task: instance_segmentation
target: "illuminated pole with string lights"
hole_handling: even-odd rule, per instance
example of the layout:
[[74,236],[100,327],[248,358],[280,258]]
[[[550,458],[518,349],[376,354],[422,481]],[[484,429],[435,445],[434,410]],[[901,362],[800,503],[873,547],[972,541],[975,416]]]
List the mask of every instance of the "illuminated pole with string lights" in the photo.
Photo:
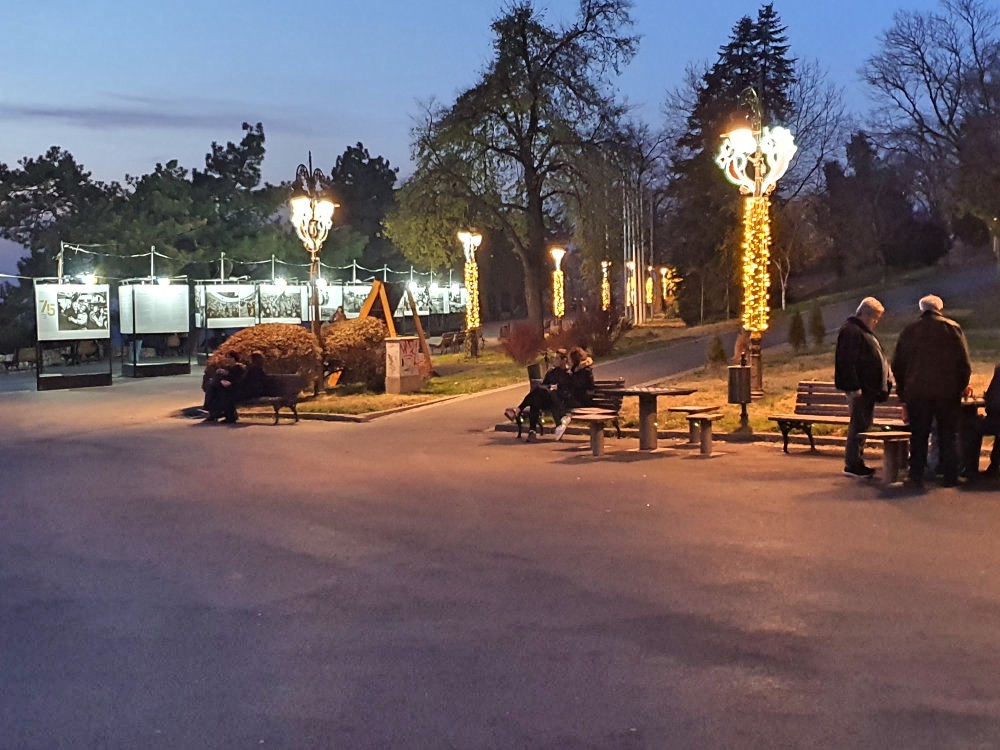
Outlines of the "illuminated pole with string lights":
[[319,254],[332,226],[334,211],[338,204],[334,203],[325,192],[325,181],[321,169],[313,170],[310,151],[307,164],[300,164],[297,168],[290,201],[292,223],[300,240],[310,255],[310,283],[312,332],[319,342],[321,325],[320,317],[319,278],[320,265]]
[[465,257],[464,277],[468,298],[466,309],[466,338],[471,356],[479,356],[479,333],[481,325],[480,312],[479,275],[475,253],[482,241],[482,235],[473,231],[459,231],[458,238],[463,245]]
[[561,332],[563,318],[565,314],[565,293],[564,274],[561,268],[561,262],[566,253],[565,249],[561,247],[551,247],[550,254],[554,261],[553,280],[553,314],[557,320],[559,329]]
[[778,181],[785,173],[796,150],[791,132],[782,127],[769,128],[762,125],[762,111],[758,94],[751,86],[740,95],[740,104],[750,108],[751,128],[740,128],[726,134],[716,162],[731,182],[737,185],[744,196],[742,275],[743,291],[742,326],[750,335],[751,390],[759,395],[763,393],[761,339],[769,324],[770,250],[771,241],[769,216],[770,196]]
[[605,260],[601,262],[602,275],[601,284],[601,307],[602,311],[608,311],[611,306],[611,287],[609,275],[611,265],[610,261]]

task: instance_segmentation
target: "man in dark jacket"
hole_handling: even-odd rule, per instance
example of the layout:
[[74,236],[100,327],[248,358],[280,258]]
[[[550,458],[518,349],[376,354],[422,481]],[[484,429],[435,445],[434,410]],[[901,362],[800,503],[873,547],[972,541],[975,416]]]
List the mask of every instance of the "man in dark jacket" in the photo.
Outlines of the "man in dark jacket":
[[932,421],[936,421],[943,486],[955,486],[958,482],[958,459],[956,447],[956,432],[961,412],[961,397],[968,392],[971,373],[971,363],[966,339],[960,325],[942,315],[943,305],[941,298],[935,295],[927,295],[919,301],[920,317],[901,331],[892,362],[892,368],[900,400],[904,402],[911,430],[911,452],[908,484],[920,488],[927,463],[928,443]]
[[838,334],[835,356],[835,386],[846,393],[850,414],[845,451],[845,474],[857,477],[870,477],[875,471],[864,464],[862,454],[865,442],[858,435],[868,430],[872,424],[876,402],[885,401],[892,387],[889,369],[880,345],[873,331],[884,313],[884,306],[875,297],[866,297],[861,302],[855,314],[847,318]]

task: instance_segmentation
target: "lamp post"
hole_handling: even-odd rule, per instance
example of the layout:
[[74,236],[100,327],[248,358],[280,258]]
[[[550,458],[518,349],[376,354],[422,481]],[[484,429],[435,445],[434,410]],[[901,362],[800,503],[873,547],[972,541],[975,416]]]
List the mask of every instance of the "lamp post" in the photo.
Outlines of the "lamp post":
[[480,313],[479,276],[475,252],[482,242],[482,235],[474,231],[460,231],[457,238],[462,242],[465,255],[465,263],[464,276],[466,289],[469,296],[466,308],[466,337],[471,355],[478,357],[479,351],[479,330],[481,326]]
[[561,262],[566,253],[565,249],[561,247],[551,247],[550,254],[554,261],[553,280],[553,314],[557,319],[559,331],[562,331],[562,321],[565,314],[565,297],[564,274],[561,268]]
[[320,264],[319,254],[331,228],[334,212],[337,205],[327,195],[324,189],[324,175],[320,169],[313,170],[310,151],[307,164],[300,164],[297,168],[290,201],[292,223],[300,240],[310,255],[310,291],[312,326],[312,331],[319,342],[321,325],[320,318],[319,279]]
[[740,95],[740,104],[750,108],[752,128],[740,128],[726,134],[716,162],[731,182],[737,185],[744,196],[742,275],[743,290],[742,325],[750,333],[750,358],[752,390],[758,395],[763,393],[761,338],[769,323],[768,297],[770,282],[769,272],[771,239],[769,218],[770,196],[778,180],[785,173],[796,150],[791,132],[782,127],[769,128],[762,125],[762,111],[758,94],[751,86]]
[[601,262],[602,275],[601,284],[601,307],[602,311],[608,311],[611,306],[611,287],[609,275],[611,265],[610,261],[605,260]]
[[626,283],[625,287],[626,309],[631,309],[633,320],[638,321],[636,285],[636,265],[634,261],[630,260],[625,263],[626,270]]

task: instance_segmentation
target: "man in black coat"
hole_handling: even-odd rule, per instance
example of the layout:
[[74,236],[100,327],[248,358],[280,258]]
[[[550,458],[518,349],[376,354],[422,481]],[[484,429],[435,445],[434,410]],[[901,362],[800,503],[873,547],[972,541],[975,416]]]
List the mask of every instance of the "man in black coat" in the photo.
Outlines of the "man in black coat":
[[956,433],[961,412],[961,397],[969,391],[971,363],[966,339],[959,323],[942,316],[943,302],[937,295],[927,295],[919,300],[920,317],[901,331],[892,362],[892,371],[896,381],[899,398],[904,402],[911,429],[911,452],[908,485],[921,488],[927,461],[928,443],[932,422],[936,422],[943,486],[955,486],[958,482],[958,459],[956,445]]
[[865,441],[858,435],[868,430],[873,422],[875,403],[886,400],[892,387],[889,367],[873,331],[884,313],[884,306],[875,297],[866,297],[861,302],[855,314],[847,318],[838,334],[835,356],[835,386],[846,393],[850,414],[845,451],[845,474],[857,477],[870,477],[875,471],[864,464],[862,454]]

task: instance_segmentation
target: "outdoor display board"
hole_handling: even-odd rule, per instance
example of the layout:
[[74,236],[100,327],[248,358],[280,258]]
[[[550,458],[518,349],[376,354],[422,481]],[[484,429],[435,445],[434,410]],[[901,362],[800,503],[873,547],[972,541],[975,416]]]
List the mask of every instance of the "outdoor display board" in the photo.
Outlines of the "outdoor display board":
[[204,328],[242,328],[256,325],[258,316],[257,291],[256,286],[251,284],[221,284],[217,285],[204,285]]
[[259,319],[261,323],[288,323],[297,324],[302,321],[303,301],[306,291],[304,287],[288,285],[281,286],[273,284],[262,284],[258,286],[259,300]]
[[[417,285],[409,288],[417,307],[418,315],[455,313],[464,311],[467,298],[464,287],[456,286],[451,287],[432,284],[428,286]],[[396,316],[412,316],[412,311],[406,294],[404,294],[394,314]]]
[[39,341],[77,340],[83,338],[110,338],[109,296],[110,292],[108,284],[39,284],[35,283],[36,320]]
[[189,302],[187,285],[175,284],[166,285],[156,284],[122,284],[118,290],[120,325],[122,334],[187,333],[189,329]]

